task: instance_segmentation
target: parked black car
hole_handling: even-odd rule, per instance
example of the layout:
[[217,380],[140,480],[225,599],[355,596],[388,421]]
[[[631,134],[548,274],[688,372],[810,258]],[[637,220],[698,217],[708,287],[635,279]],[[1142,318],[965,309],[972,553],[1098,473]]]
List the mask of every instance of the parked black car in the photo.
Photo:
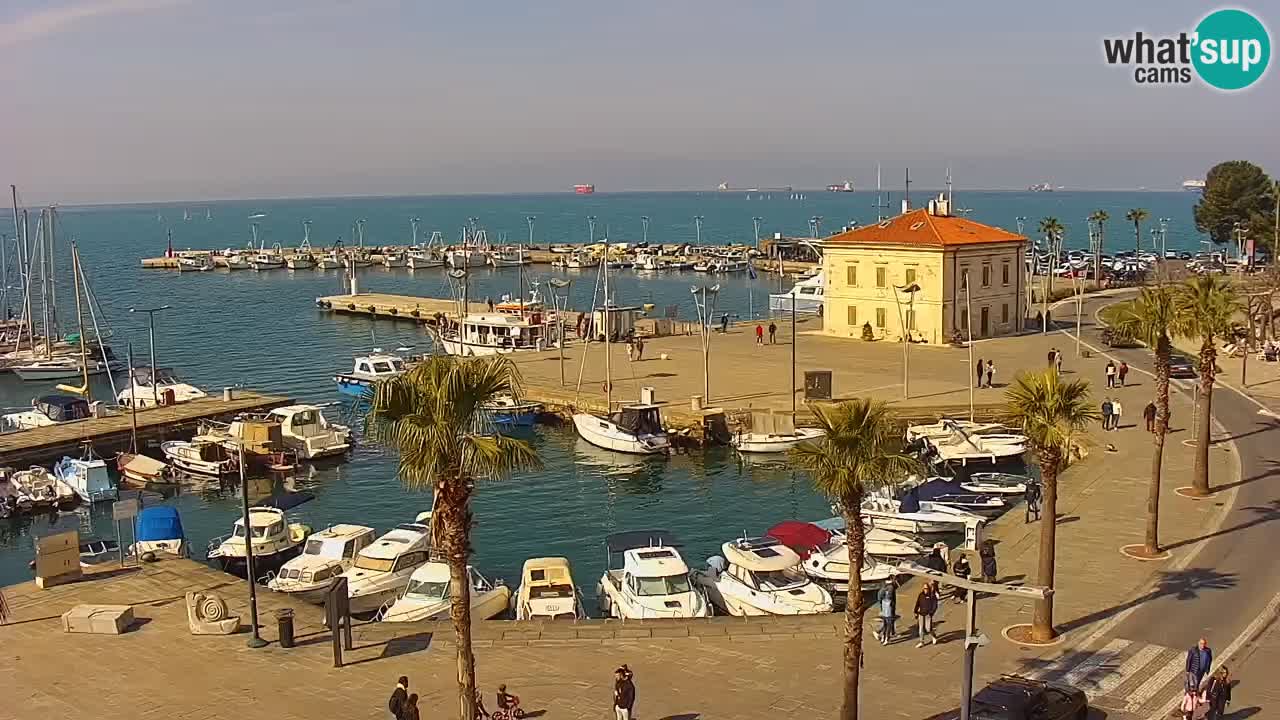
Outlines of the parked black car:
[[1005,675],[989,684],[972,698],[971,717],[975,720],[1086,720],[1089,710],[1084,691],[1074,687],[1012,675]]
[[1194,362],[1189,358],[1181,354],[1173,353],[1170,358],[1170,377],[1178,379],[1193,379],[1198,377]]

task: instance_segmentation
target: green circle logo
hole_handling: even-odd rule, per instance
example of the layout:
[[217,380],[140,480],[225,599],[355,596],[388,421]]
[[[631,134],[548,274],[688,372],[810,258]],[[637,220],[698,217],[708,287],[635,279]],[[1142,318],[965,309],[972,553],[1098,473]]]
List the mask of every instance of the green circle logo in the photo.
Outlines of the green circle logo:
[[1217,89],[1231,91],[1247,88],[1260,79],[1268,66],[1270,57],[1270,38],[1265,26],[1250,13],[1236,9],[1221,9],[1211,13],[1201,20],[1195,31],[1192,61],[1197,73],[1204,82]]

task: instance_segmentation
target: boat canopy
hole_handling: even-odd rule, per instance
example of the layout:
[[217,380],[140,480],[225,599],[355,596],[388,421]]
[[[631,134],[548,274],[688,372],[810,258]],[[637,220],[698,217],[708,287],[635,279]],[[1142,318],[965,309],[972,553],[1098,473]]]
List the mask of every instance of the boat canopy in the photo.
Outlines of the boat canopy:
[[308,492],[290,492],[285,494],[272,496],[256,503],[256,507],[263,508],[271,508],[286,511],[305,503],[315,499],[315,494]]
[[725,543],[722,548],[729,563],[754,571],[764,572],[785,570],[801,563],[801,558],[792,550],[773,537],[764,538],[747,538]]
[[186,538],[177,508],[166,506],[153,506],[142,509],[137,518],[137,533],[136,540],[141,542],[170,540]]
[[64,422],[89,418],[92,414],[88,402],[82,398],[66,395],[47,395],[37,398],[35,405],[38,410],[55,422]]
[[143,476],[157,476],[163,472],[166,466],[163,462],[141,454],[135,454],[121,468],[122,471],[127,470]]
[[682,543],[668,530],[638,530],[611,534],[604,539],[609,553],[618,553],[637,548],[658,547],[680,547]]
[[568,558],[562,557],[529,558],[524,564],[522,573],[526,584],[530,587],[545,587],[561,585],[572,585],[572,580]]
[[[152,369],[148,366],[135,366],[133,369],[133,379],[135,385],[151,387]],[[177,377],[172,368],[164,367],[157,367],[155,370],[156,381],[158,385],[172,384],[176,384],[180,382]]]
[[655,405],[633,405],[624,407],[620,412],[613,413],[611,417],[612,422],[620,428],[635,434],[659,434],[664,432],[661,421],[659,406]]
[[767,531],[767,536],[776,539],[797,552],[802,558],[806,558],[812,551],[825,545],[830,541],[831,533],[824,529],[812,523],[797,521],[787,521],[777,524]]

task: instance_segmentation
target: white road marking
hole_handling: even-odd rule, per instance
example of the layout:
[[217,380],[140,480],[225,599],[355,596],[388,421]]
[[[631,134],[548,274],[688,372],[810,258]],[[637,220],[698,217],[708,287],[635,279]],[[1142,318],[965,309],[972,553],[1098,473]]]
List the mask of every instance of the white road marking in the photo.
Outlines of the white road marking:
[[1095,652],[1062,676],[1062,682],[1073,686],[1078,685],[1085,676],[1105,665],[1112,663],[1118,658],[1122,651],[1131,644],[1128,640],[1117,639],[1110,642],[1103,648]]
[[1096,682],[1082,688],[1091,698],[1105,696],[1116,688],[1128,678],[1144,668],[1168,648],[1157,645],[1146,645],[1116,668],[1108,672]]
[[[1128,712],[1135,712],[1139,710],[1158,692],[1163,690],[1180,675],[1185,673],[1185,659],[1183,653],[1175,652],[1172,658],[1138,687],[1128,694],[1126,708]],[[1171,698],[1169,705],[1155,716],[1163,720],[1181,699],[1180,691],[1176,696]]]

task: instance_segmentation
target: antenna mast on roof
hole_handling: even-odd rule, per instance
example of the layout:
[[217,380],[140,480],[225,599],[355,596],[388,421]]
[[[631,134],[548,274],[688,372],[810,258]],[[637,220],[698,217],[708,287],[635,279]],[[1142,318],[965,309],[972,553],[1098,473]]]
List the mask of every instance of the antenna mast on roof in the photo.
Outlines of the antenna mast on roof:
[[905,191],[902,206],[902,211],[904,214],[911,209],[909,193],[910,184],[911,184],[909,172],[909,168],[906,168],[905,175]]
[[877,194],[875,207],[877,208],[877,223],[883,222],[886,218],[884,211],[888,211],[889,205],[882,193],[881,176],[881,165],[877,162]]
[[951,170],[948,164],[946,171],[946,178],[947,198],[948,206],[950,206],[952,201],[952,183]]

